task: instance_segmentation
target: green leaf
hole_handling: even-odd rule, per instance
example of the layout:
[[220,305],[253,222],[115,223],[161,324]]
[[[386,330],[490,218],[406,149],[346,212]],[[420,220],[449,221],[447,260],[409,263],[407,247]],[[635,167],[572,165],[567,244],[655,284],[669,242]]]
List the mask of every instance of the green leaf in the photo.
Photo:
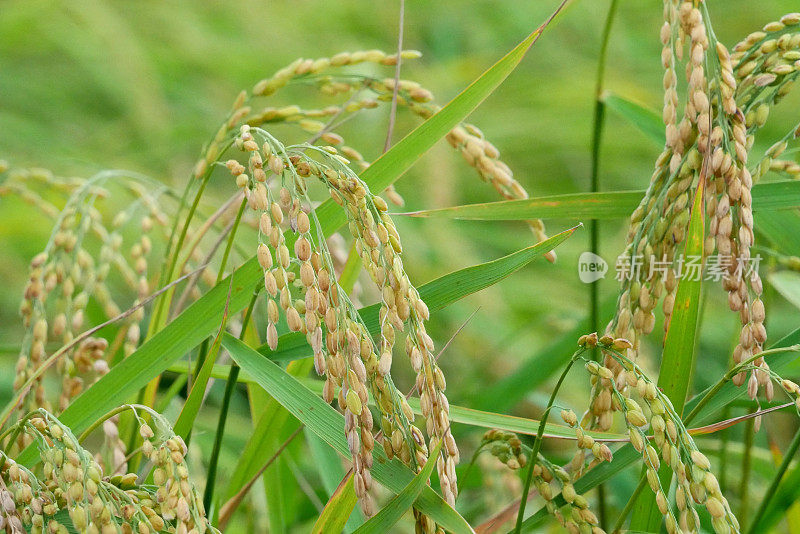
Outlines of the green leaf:
[[[299,506],[301,498],[305,501],[305,497],[297,484],[297,479],[291,469],[288,459],[288,455],[281,454],[263,474],[261,488],[264,493],[267,505],[267,513],[270,532],[286,532],[299,518]],[[273,453],[297,428],[299,424],[293,417],[287,415],[281,426],[269,431],[264,442],[266,451]]]
[[347,521],[357,502],[357,497],[354,489],[353,474],[351,469],[333,493],[312,529],[312,534],[334,534],[341,533],[345,526]]
[[352,244],[346,261],[342,269],[338,282],[341,288],[348,293],[352,290],[360,274],[363,263],[355,246]]
[[[630,216],[644,196],[645,191],[616,191],[614,192],[578,193],[525,199],[480,203],[407,213],[412,216],[469,220],[515,220],[544,219],[565,219],[578,221],[620,219]],[[752,191],[754,211],[781,210],[800,207],[800,181],[781,181],[754,185]]]
[[[304,431],[313,461],[316,466],[326,494],[329,498],[332,497],[342,479],[345,478],[345,470],[342,464],[341,458],[335,450],[330,447],[318,436],[306,428]],[[344,527],[344,533],[350,533],[365,521],[360,508],[354,508],[350,514]]]
[[[679,281],[672,313],[666,336],[657,385],[669,399],[678,415],[682,415],[694,367],[694,357],[698,325],[702,276],[684,276]],[[703,257],[705,231],[703,202],[704,180],[701,179],[696,191],[688,229],[684,255],[686,259]],[[655,495],[651,492],[642,492],[634,505],[630,526],[631,530],[657,531],[663,517],[655,504]],[[662,487],[669,488],[672,471],[665,465],[658,469]]]
[[800,464],[796,464],[783,478],[778,486],[777,490],[771,500],[766,509],[763,517],[755,526],[759,529],[758,532],[771,532],[775,525],[785,518],[789,520],[789,526],[796,529],[798,524],[792,521],[788,515],[789,512],[796,512],[800,495]]
[[778,271],[769,274],[768,279],[771,285],[789,302],[800,310],[800,273],[789,271]]
[[[682,414],[685,403],[693,369],[702,283],[702,276],[684,276],[679,280],[671,319],[667,330],[658,381],[658,386],[670,400],[678,415]],[[703,188],[701,184],[696,193],[687,235],[684,258],[703,258],[703,253],[705,230],[703,207]]]
[[446,218],[468,220],[523,220],[536,219],[603,220],[625,218],[637,207],[644,195],[644,191],[623,191],[615,192],[581,193],[549,196],[519,200],[514,200],[480,203],[407,213],[415,217]]
[[[754,212],[770,211],[790,209],[800,207],[800,198],[797,197],[800,193],[800,183],[796,180],[785,180],[773,182],[756,184],[752,187],[753,206]],[[789,214],[781,213],[782,217]]]
[[[276,364],[232,336],[226,334],[222,342],[238,365],[251,374],[260,385],[292,414],[343,456],[351,457],[343,432],[344,424],[344,416],[337,411],[293,377],[285,372]],[[472,529],[467,522],[436,493],[431,488],[426,487],[413,506],[431,517],[445,529],[458,533],[473,533]],[[414,473],[396,459],[389,460],[381,448],[377,446],[373,452],[375,459],[372,471],[372,477],[393,493],[399,493],[414,478]]]
[[[490,429],[494,428],[521,434],[536,435],[539,429],[540,421],[526,418],[472,409],[456,405],[450,405],[450,417],[453,422]],[[565,425],[548,422],[545,429],[545,437],[556,437],[571,440],[575,439],[575,430]],[[610,432],[588,431],[584,432],[597,440],[623,440],[627,439],[625,435]],[[415,413],[421,413],[419,409],[419,402],[417,398],[408,400]]]
[[412,505],[426,487],[440,454],[443,442],[439,441],[430,454],[423,468],[405,488],[393,498],[373,517],[355,531],[356,534],[377,534],[385,532],[395,524]]
[[665,143],[665,128],[660,116],[652,109],[621,96],[607,91],[602,97],[605,106],[630,123],[645,134],[647,138],[654,142],[658,147],[663,147]]
[[[418,288],[421,298],[432,313],[443,308],[464,297],[486,288],[504,279],[537,258],[548,252],[566,240],[578,227],[576,226],[553,236],[537,244],[518,251],[499,259],[469,267],[450,273],[423,285]],[[257,350],[274,361],[287,361],[312,356],[305,335],[298,333],[288,333],[279,338],[278,346],[274,352],[265,344]],[[375,335],[380,331],[379,316],[380,304],[375,304],[358,310],[371,334]]]
[[[755,228],[759,234],[767,239],[773,248],[786,255],[797,255],[800,250],[800,214],[795,210],[778,212],[762,211],[755,214]],[[760,245],[764,243],[759,239],[755,242]]]

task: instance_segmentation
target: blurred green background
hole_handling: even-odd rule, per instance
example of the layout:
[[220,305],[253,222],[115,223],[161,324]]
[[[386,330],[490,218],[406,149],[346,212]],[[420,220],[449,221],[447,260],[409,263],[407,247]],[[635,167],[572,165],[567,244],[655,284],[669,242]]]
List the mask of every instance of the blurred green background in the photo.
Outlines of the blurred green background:
[[[270,2],[245,0],[235,2],[42,0],[4,0],[0,5],[0,156],[15,166],[47,167],[60,175],[88,176],[107,167],[135,170],[182,189],[201,148],[216,130],[238,92],[301,56],[313,58],[362,49],[395,49],[399,2],[315,1]],[[500,150],[518,180],[535,196],[588,191],[594,79],[600,39],[608,1],[574,1],[545,33],[511,77],[470,118]],[[476,396],[576,325],[588,311],[588,287],[577,279],[577,256],[588,248],[588,231],[582,228],[560,249],[557,265],[539,261],[492,288],[457,303],[436,316],[429,329],[442,346],[474,310],[481,308],[441,358],[452,403],[470,406]],[[421,82],[444,104],[543,21],[558,3],[551,0],[438,1],[406,0],[405,47],[423,51],[423,59],[404,63],[401,76]],[[492,259],[532,244],[532,236],[522,224],[410,219],[397,217],[411,279],[420,284],[458,268]],[[621,0],[610,42],[606,89],[659,110],[661,101],[660,43],[661,1]],[[51,223],[34,210],[8,197],[1,199],[0,325],[2,384],[0,402],[8,398],[15,354],[7,351],[23,336],[17,311],[30,258],[45,245]],[[397,184],[409,211],[497,199],[496,194],[442,141]],[[659,148],[625,121],[609,112],[602,151],[601,186],[604,190],[645,189]],[[707,2],[718,38],[728,45],[798,6],[796,0],[711,0]],[[710,287],[699,356],[704,360],[697,386],[715,380],[727,366],[738,319],[724,310],[725,296],[720,287]],[[381,152],[389,108],[385,105],[346,126],[346,140],[372,160]],[[600,287],[603,298],[614,296],[613,261],[623,248],[625,231],[622,221],[601,224],[601,254],[613,267]],[[796,96],[778,107],[757,142],[757,153],[798,121]],[[769,296],[769,338],[777,339],[800,323],[798,312],[778,295]],[[582,413],[589,389],[578,375],[562,401]],[[300,101],[322,107],[333,102],[285,89],[267,104],[276,105]],[[516,413],[537,417],[547,387],[515,406]],[[419,122],[401,108],[395,140]],[[566,221],[546,221],[550,235],[572,225]],[[230,182],[214,184],[220,201],[232,192]],[[763,423],[782,442],[778,416]],[[661,342],[658,325],[648,352],[653,355]],[[400,373],[399,385],[411,384],[411,375]]]

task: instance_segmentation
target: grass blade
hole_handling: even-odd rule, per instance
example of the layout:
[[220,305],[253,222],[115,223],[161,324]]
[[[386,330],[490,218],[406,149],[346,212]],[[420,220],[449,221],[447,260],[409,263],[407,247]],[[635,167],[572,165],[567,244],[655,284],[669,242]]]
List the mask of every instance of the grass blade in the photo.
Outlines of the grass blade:
[[[775,497],[780,485],[781,481],[800,446],[800,429],[795,434],[795,435],[786,451],[785,455],[768,488],[765,493],[761,495],[761,500],[753,522],[749,527],[748,534],[755,534],[759,532],[766,532],[770,530],[769,526],[766,526],[761,522],[769,506]],[[783,507],[784,512],[788,507]]]
[[788,255],[797,255],[797,251],[800,250],[800,215],[796,210],[779,212],[761,211],[756,216],[757,223],[756,227],[758,232],[768,240],[773,248],[782,253]]
[[770,283],[777,291],[783,297],[796,308],[800,309],[800,273],[789,271],[778,271],[769,274],[768,279]]
[[[678,415],[682,415],[694,366],[695,341],[697,336],[702,276],[692,277],[683,276],[679,281],[673,311],[667,332],[665,342],[657,385],[670,400]],[[684,258],[703,257],[705,229],[703,196],[705,181],[701,179],[696,191],[687,234]],[[655,495],[651,492],[643,492],[637,500],[633,510],[630,526],[631,530],[657,531],[663,518],[655,503]],[[668,487],[672,473],[668,466],[662,466],[659,471],[662,487]]]
[[241,490],[224,504],[220,510],[217,524],[220,530],[224,530],[229,520],[240,504],[244,497],[254,484],[260,475],[272,464],[299,433],[303,427],[298,427],[283,443],[266,463],[260,468],[258,472],[248,483],[243,486]]
[[211,377],[211,373],[221,345],[221,337],[227,326],[228,312],[228,302],[226,302],[222,320],[219,331],[205,360],[202,365],[186,401],[173,427],[174,432],[188,442],[194,422],[204,400],[208,383]]
[[374,516],[356,530],[354,534],[380,534],[393,526],[406,512],[426,487],[436,464],[443,442],[439,441],[431,453],[423,468],[405,488],[399,493]]
[[413,212],[407,214],[416,217],[444,218],[468,220],[527,220],[533,218],[547,219],[592,220],[618,219],[628,217],[644,196],[644,191],[620,191],[614,192],[581,193],[549,196],[519,200],[496,201]]
[[[330,447],[320,438],[315,434],[307,429],[305,429],[306,442],[308,443],[314,462],[317,467],[322,484],[326,494],[329,498],[333,495],[342,479],[345,478],[346,473],[341,460],[337,452]],[[356,507],[352,511],[344,527],[343,532],[348,533],[352,531],[365,521],[360,509]]]
[[[351,457],[342,429],[345,417],[277,365],[234,337],[226,334],[223,339],[223,345],[242,369],[250,373],[258,383],[263,388],[312,431],[323,439],[338,452],[344,456]],[[436,493],[431,488],[426,487],[413,506],[431,517],[445,529],[458,533],[473,533],[472,529],[467,522]],[[414,473],[396,459],[389,460],[381,448],[377,447],[374,451],[375,457],[372,473],[374,479],[393,492],[398,493],[413,479]]]
[[354,489],[353,474],[351,469],[333,493],[312,529],[312,534],[334,534],[342,532],[357,502],[357,497]]
[[641,131],[650,140],[660,148],[664,146],[665,141],[664,126],[661,117],[653,110],[643,105],[611,92],[607,92],[602,95],[602,100],[606,107],[611,110]]
[[[469,220],[527,220],[535,218],[546,219],[564,219],[576,221],[620,219],[628,217],[644,197],[645,191],[616,191],[612,192],[582,193],[548,196],[521,200],[514,200],[480,203],[407,213],[412,216]],[[782,181],[755,185],[752,190],[754,211],[781,210],[800,207],[800,181]]]
[[[788,474],[782,473],[783,478],[777,488],[771,488],[774,492],[760,519],[757,517],[753,524],[752,529],[758,527],[758,532],[770,532],[778,522],[786,518],[792,533],[800,524],[792,520],[794,510],[797,506],[800,495],[800,464],[796,464]],[[800,434],[796,434],[795,438],[784,456],[783,460],[790,459],[797,450],[797,438]],[[794,450],[790,449],[795,446]]]

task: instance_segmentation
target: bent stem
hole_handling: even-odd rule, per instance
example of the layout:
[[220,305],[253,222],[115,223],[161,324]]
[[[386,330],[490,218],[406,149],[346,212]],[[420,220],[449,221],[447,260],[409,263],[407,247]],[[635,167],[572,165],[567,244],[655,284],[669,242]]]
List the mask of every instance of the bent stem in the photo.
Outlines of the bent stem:
[[528,462],[528,467],[524,486],[522,494],[514,532],[519,534],[521,531],[526,506],[534,471],[535,460],[538,456],[540,450],[547,421],[551,410],[555,401],[556,396],[563,382],[572,366],[585,349],[580,349],[571,358],[558,380],[552,392],[549,400],[541,419]]

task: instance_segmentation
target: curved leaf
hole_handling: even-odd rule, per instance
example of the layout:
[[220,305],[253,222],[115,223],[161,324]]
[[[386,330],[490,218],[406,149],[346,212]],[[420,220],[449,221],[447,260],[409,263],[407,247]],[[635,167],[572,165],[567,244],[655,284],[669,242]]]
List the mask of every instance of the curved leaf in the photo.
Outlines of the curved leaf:
[[647,138],[654,142],[659,147],[663,147],[665,143],[665,133],[664,125],[659,114],[652,109],[621,96],[607,91],[601,98],[606,107],[633,125],[645,134]]
[[[452,100],[448,104],[402,139],[373,163],[360,176],[373,191],[381,191],[393,183],[439,140],[463,120],[511,74],[541,34],[547,25],[558,12],[558,9],[547,21],[534,31]],[[326,233],[345,224],[346,218],[345,214],[330,198],[316,210]]]
[[354,487],[353,476],[352,470],[350,470],[333,493],[313,527],[312,534],[333,534],[342,532],[357,502],[357,498]]

